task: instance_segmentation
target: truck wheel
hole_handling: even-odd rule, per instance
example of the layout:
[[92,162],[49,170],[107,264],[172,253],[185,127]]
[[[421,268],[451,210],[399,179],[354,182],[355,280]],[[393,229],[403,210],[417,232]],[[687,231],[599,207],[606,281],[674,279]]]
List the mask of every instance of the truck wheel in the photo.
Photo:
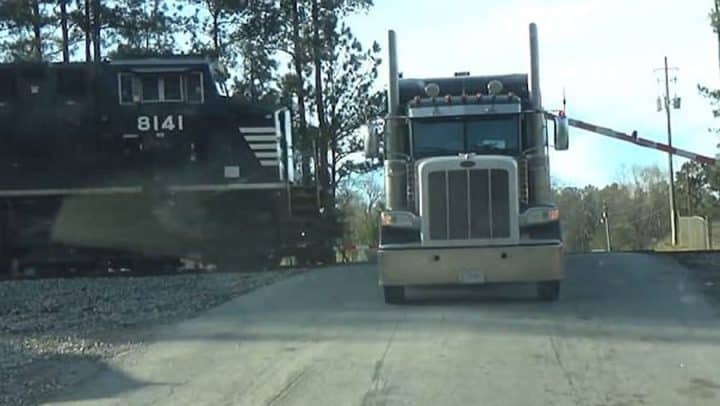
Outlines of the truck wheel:
[[384,286],[383,288],[384,298],[385,302],[389,304],[400,304],[405,302],[405,288],[402,286]]
[[537,293],[540,299],[544,301],[555,301],[559,298],[560,285],[560,281],[548,281],[538,283],[537,288]]

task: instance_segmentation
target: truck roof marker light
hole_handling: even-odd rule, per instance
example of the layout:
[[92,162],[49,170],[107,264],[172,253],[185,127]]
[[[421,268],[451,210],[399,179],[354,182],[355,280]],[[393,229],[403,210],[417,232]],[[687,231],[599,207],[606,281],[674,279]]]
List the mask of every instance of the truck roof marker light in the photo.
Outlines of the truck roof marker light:
[[438,84],[434,83],[428,83],[424,88],[426,95],[432,98],[437,97],[440,93],[440,88]]
[[503,85],[501,81],[497,80],[492,80],[487,84],[489,94],[492,95],[496,95],[500,93],[503,89]]

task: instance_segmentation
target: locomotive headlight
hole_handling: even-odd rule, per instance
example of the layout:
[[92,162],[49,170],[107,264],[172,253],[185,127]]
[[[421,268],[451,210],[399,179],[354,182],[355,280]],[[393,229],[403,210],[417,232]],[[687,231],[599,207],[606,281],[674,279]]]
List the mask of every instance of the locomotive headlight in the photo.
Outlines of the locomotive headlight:
[[544,206],[542,207],[533,207],[528,209],[520,215],[520,226],[534,225],[548,223],[559,220],[559,210],[557,207],[549,206]]
[[382,226],[405,228],[419,228],[419,218],[414,214],[410,212],[400,211],[385,211],[381,213],[381,222]]

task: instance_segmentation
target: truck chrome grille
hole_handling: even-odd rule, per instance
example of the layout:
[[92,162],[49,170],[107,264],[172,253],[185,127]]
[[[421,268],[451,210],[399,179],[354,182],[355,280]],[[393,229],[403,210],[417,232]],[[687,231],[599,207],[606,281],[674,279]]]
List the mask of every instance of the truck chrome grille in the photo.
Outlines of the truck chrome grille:
[[510,238],[510,205],[509,172],[503,169],[462,169],[460,170],[434,171],[428,175],[428,192],[429,213],[429,238],[435,240],[476,239]]

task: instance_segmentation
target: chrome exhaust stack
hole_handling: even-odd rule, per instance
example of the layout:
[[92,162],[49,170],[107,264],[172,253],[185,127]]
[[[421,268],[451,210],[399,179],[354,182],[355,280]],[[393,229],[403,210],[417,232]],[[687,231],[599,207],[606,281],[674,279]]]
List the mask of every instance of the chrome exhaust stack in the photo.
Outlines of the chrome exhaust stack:
[[407,154],[405,150],[404,133],[402,126],[403,122],[398,117],[401,112],[399,100],[399,75],[398,68],[396,34],[391,29],[388,33],[388,63],[389,67],[388,90],[388,115],[386,119],[386,128],[384,148],[385,156],[384,166],[385,174],[385,191],[387,210],[404,210],[407,206]]

